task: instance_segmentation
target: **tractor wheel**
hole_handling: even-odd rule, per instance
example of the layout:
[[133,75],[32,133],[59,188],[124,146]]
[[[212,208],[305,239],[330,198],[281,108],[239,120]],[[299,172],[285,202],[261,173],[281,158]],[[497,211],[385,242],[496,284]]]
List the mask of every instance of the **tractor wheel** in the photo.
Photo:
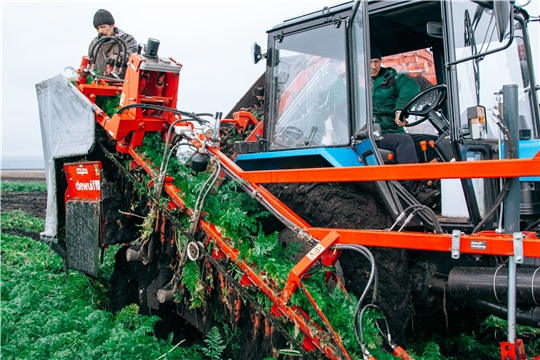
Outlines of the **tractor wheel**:
[[[390,227],[392,223],[392,219],[386,211],[377,191],[372,185],[343,183],[339,184],[331,184],[317,183],[315,184],[290,184],[284,185],[278,184],[267,186],[270,191],[311,225],[320,227],[366,229],[382,229]],[[388,320],[393,339],[399,343],[403,338],[412,317],[411,282],[408,266],[407,251],[402,249],[379,248],[374,247],[370,249],[374,256],[378,272],[379,288],[377,304]],[[362,293],[368,280],[370,265],[367,260],[354,251],[343,251],[339,260],[344,276],[347,289],[359,298]],[[371,292],[364,302],[367,303],[371,297]]]

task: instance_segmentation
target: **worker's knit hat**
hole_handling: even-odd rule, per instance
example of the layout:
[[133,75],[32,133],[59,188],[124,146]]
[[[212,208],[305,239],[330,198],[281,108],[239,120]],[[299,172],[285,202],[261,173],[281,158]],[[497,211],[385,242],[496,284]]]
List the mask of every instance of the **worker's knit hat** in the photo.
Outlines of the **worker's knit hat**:
[[96,28],[101,25],[105,24],[110,25],[114,25],[115,21],[112,15],[109,11],[102,9],[101,9],[96,12],[94,16],[93,21],[94,28]]
[[379,49],[376,45],[371,44],[370,50],[371,52],[371,59],[382,59],[381,53]]

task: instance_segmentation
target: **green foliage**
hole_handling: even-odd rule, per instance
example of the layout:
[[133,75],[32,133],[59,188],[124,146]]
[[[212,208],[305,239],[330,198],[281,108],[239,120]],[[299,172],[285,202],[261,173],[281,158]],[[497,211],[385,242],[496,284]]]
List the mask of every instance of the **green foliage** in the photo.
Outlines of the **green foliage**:
[[33,217],[24,211],[20,210],[15,210],[11,211],[2,211],[0,215],[1,219],[1,223],[2,229],[18,229],[30,232],[38,233],[44,230],[45,224],[45,220],[40,218]]
[[209,358],[213,360],[221,360],[221,355],[226,346],[223,342],[221,335],[218,328],[214,326],[209,332],[204,342],[207,346],[202,348],[202,352]]
[[427,360],[437,360],[442,359],[442,356],[440,352],[440,348],[439,345],[432,341],[429,341],[426,345],[422,354],[422,359]]
[[[482,324],[482,330],[478,332],[471,332],[458,334],[450,336],[446,335],[429,334],[424,332],[418,331],[414,333],[414,338],[407,339],[405,346],[410,353],[414,354],[417,359],[427,360],[436,359],[449,360],[500,359],[500,352],[499,343],[506,340],[507,321],[490,315]],[[516,337],[523,340],[526,354],[535,356],[540,354],[540,329],[531,327],[518,325],[516,328]],[[415,354],[423,354],[420,356]]]
[[120,93],[117,93],[116,96],[112,97],[101,96],[97,96],[95,102],[97,106],[107,114],[107,116],[111,117],[115,114],[117,113],[120,99]]
[[[10,359],[154,359],[203,359],[199,349],[195,347],[189,349],[173,346],[171,337],[169,341],[157,340],[153,334],[153,326],[158,318],[139,315],[135,306],[128,307],[114,316],[107,310],[106,290],[108,285],[101,282],[108,278],[112,269],[113,251],[108,252],[100,272],[107,272],[101,279],[93,279],[74,271],[65,274],[63,261],[51,251],[45,243],[34,241],[28,238],[5,234],[1,234],[2,244],[1,256],[0,315],[2,322],[0,357]],[[30,217],[21,212],[2,212],[3,229],[7,227],[29,231],[43,230],[43,220]]]
[[191,295],[189,308],[192,309],[198,308],[205,305],[205,289],[204,284],[201,279],[200,269],[197,266],[196,262],[192,261],[187,261],[184,267],[183,271],[183,275],[181,283],[186,286],[189,291]]
[[[362,358],[361,350],[358,344],[354,333],[353,322],[357,300],[354,295],[343,292],[341,288],[337,286],[330,293],[325,282],[325,275],[323,271],[318,271],[302,281],[306,289],[311,295],[330,323],[335,332],[339,334],[345,348],[349,351],[350,355],[358,358]],[[367,309],[363,322],[364,340],[368,351],[378,359],[393,359],[392,355],[387,353],[381,349],[382,340],[376,326],[375,321],[383,318],[381,314],[373,309]],[[291,303],[300,307],[306,311],[311,318],[321,325],[322,321],[305,295],[299,290],[294,293],[291,299]]]
[[238,357],[238,353],[241,348],[241,346],[239,342],[235,340],[242,334],[241,330],[237,327],[234,331],[231,328],[228,324],[223,324],[223,328],[225,332],[226,340],[225,346],[230,348],[235,356],[236,357]]
[[[295,264],[294,257],[301,244],[288,245],[284,250],[279,244],[277,234],[264,234],[260,220],[269,214],[261,210],[257,202],[240,189],[241,182],[225,179],[214,187],[205,202],[203,216],[209,222],[215,224],[219,231],[233,243],[234,247],[240,251],[239,258],[254,266],[279,286],[284,285],[291,270]],[[320,271],[303,280],[306,287],[331,324],[334,330],[339,334],[346,349],[356,358],[361,358],[360,350],[355,337],[352,324],[357,300],[354,296],[343,293],[338,287],[330,293],[324,280],[324,273]],[[407,343],[405,347],[418,359],[454,359],[449,353],[449,349],[460,354],[458,359],[487,358],[499,354],[498,341],[488,341],[486,345],[484,339],[480,340],[473,334],[465,334],[459,337],[440,338],[430,334],[430,338],[424,338],[420,341]],[[209,171],[193,176],[189,169],[179,163],[173,156],[167,173],[175,178],[174,183],[183,193],[183,200],[187,206],[193,208],[204,182],[208,179]],[[368,310],[364,319],[365,338],[368,350],[379,359],[390,359],[395,358],[381,347],[382,340],[374,322],[381,317],[376,311]],[[202,283],[200,273],[195,262],[187,262],[184,269],[182,282],[191,293],[191,308],[203,306],[205,297],[205,289]],[[160,133],[146,134],[142,147],[138,151],[145,154],[158,170],[162,160],[164,144]],[[306,297],[298,290],[293,295],[291,303],[304,309],[318,324],[322,323]],[[267,296],[259,291],[255,296],[258,302],[267,309],[272,305]],[[530,333],[531,343],[538,349],[540,341],[537,333]],[[289,323],[290,332],[300,340],[304,337]],[[489,329],[496,329],[502,325],[493,322],[485,325]],[[183,217],[181,221],[186,222],[187,217]]]
[[46,182],[42,181],[11,181],[8,180],[0,182],[2,192],[47,192]]

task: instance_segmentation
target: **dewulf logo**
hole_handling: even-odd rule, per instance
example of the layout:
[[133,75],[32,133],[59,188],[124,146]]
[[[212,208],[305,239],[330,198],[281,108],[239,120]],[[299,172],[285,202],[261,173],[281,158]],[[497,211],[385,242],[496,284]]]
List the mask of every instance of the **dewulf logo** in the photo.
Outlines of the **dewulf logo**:
[[78,191],[89,190],[91,191],[100,190],[100,181],[98,180],[90,180],[90,182],[81,182],[77,181],[75,185],[75,186]]
[[486,250],[487,248],[487,243],[484,241],[471,241],[470,244],[471,249],[480,250]]

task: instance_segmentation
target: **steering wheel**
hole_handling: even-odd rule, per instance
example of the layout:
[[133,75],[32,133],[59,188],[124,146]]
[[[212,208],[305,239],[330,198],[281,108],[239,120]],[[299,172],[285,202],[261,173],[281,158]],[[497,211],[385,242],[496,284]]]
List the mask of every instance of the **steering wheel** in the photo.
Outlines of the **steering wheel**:
[[422,91],[409,101],[404,107],[399,119],[403,120],[410,115],[414,115],[422,117],[421,119],[407,124],[407,127],[415,126],[423,122],[427,119],[430,112],[440,109],[447,96],[447,86],[444,84],[443,84],[430,87]]

